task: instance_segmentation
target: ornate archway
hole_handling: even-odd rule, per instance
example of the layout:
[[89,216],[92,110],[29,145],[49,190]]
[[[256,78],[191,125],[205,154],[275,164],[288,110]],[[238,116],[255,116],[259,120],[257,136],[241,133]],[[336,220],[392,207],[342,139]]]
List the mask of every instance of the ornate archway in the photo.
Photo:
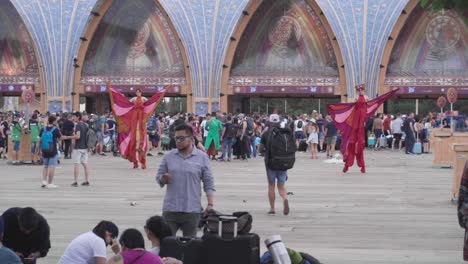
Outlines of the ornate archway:
[[406,6],[389,37],[381,63],[382,69],[379,75],[379,81],[380,93],[386,92],[393,87],[400,87],[400,95],[405,97],[420,98],[434,98],[445,93],[449,87],[456,87],[462,97],[468,97],[468,84],[465,80],[468,76],[468,56],[466,52],[468,48],[468,24],[460,15],[452,11],[442,11],[435,13],[427,11],[420,6],[418,0],[411,0]]
[[340,49],[328,22],[315,1],[309,0],[281,0],[273,3],[266,1],[251,1],[244,12],[231,38],[225,58],[222,83],[221,106],[222,111],[232,110],[228,98],[236,94],[243,94],[248,95],[254,93],[275,94],[281,96],[281,94],[309,97],[314,96],[343,96],[346,92],[345,84],[346,82],[344,69],[337,65],[343,65]]
[[[132,92],[137,87],[141,88],[144,93],[150,94],[158,91],[165,86],[171,87],[168,93],[177,96],[187,96],[187,100],[191,102],[190,75],[187,65],[187,60],[184,48],[171,21],[159,1],[149,0],[126,1],[122,0],[109,0],[103,2],[101,6],[93,12],[94,18],[85,31],[75,65],[75,83],[74,108],[78,108],[79,100],[79,94],[98,94],[107,92],[104,84],[107,80],[115,87],[127,93]],[[98,105],[97,109],[106,110],[106,106]],[[97,100],[97,104],[103,103]]]
[[[30,88],[34,90],[36,97],[40,97],[32,107],[45,111],[45,94],[42,87],[43,79],[42,71],[40,69],[40,60],[36,46],[27,27],[19,13],[13,4],[8,0],[2,0],[0,6],[0,40],[0,97],[7,96],[13,96],[19,98],[23,90]],[[22,109],[20,100],[14,100],[10,97],[5,104],[14,104],[10,110],[17,110]],[[0,108],[2,108],[4,103],[3,98],[0,98],[1,102]]]

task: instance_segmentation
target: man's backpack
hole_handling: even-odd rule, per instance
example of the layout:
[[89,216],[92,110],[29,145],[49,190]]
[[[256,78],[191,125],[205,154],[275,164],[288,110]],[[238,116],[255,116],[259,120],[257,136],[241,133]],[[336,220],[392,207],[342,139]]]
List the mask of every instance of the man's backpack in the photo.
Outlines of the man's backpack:
[[54,132],[56,128],[57,127],[52,127],[52,129],[48,130],[47,131],[47,127],[44,127],[42,132],[41,141],[41,151],[44,156],[49,156],[49,157],[53,156],[57,153],[57,149],[56,144],[54,141]]
[[226,135],[224,135],[228,138],[235,138],[237,134],[238,126],[237,126],[234,124],[230,124],[230,125],[226,131]]
[[293,168],[295,161],[295,154],[297,150],[293,132],[290,129],[284,128],[273,127],[268,136],[267,157],[267,165],[269,169],[284,171]]
[[98,130],[98,126],[97,122],[99,121],[92,119],[89,122],[89,129],[95,131],[93,132],[97,132]]
[[302,128],[303,126],[303,121],[301,120],[299,120],[297,124],[297,128]]
[[249,134],[249,136],[253,135],[254,129],[254,123],[252,118],[251,117],[247,117],[246,119],[247,125],[246,132],[248,136]]

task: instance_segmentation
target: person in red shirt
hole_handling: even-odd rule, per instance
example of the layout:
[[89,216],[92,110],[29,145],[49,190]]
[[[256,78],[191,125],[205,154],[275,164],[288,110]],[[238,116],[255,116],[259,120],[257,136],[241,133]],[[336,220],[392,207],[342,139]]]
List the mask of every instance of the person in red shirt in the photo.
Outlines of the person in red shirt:
[[387,114],[385,114],[383,126],[384,126],[384,135],[386,136],[391,135],[391,115]]

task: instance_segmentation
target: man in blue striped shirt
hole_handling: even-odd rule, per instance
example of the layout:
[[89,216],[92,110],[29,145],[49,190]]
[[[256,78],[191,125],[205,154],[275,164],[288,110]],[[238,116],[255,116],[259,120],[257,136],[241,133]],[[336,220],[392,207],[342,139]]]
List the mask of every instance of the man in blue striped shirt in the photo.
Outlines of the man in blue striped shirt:
[[191,127],[185,124],[175,127],[175,139],[177,148],[171,151],[164,156],[160,166],[156,177],[156,181],[162,188],[167,184],[167,188],[163,206],[163,216],[171,229],[174,236],[180,228],[184,236],[195,237],[202,207],[201,202],[201,185],[203,181],[203,189],[207,196],[207,203],[206,210],[213,209],[214,196],[215,188],[209,158],[205,153],[195,148],[193,134]]

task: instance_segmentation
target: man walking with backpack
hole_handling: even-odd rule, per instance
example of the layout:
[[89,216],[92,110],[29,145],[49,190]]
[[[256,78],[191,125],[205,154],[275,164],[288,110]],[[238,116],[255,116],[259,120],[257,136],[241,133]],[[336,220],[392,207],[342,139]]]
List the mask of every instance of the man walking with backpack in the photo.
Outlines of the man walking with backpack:
[[275,212],[275,184],[277,184],[278,191],[283,201],[283,214],[288,215],[290,211],[285,184],[288,178],[287,170],[292,168],[295,162],[295,153],[297,149],[293,132],[288,128],[280,128],[280,117],[276,114],[272,114],[269,118],[270,124],[269,129],[262,135],[261,142],[259,146],[259,152],[264,153],[267,177],[268,181],[268,195],[270,206],[270,211],[267,213],[274,216]]
[[54,177],[55,169],[57,165],[58,161],[57,140],[61,140],[62,136],[55,124],[57,119],[53,114],[48,117],[48,125],[41,130],[39,136],[43,162],[44,167],[42,177],[42,188],[57,188],[58,186],[52,183]]

